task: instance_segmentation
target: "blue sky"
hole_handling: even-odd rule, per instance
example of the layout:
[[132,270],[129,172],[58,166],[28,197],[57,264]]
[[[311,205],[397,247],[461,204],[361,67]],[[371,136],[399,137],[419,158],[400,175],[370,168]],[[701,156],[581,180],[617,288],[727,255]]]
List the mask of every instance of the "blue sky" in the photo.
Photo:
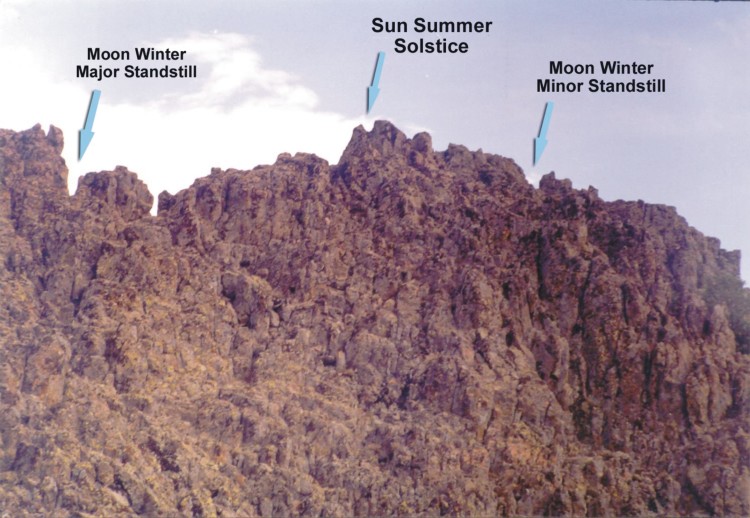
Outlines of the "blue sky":
[[[429,130],[437,150],[455,142],[515,159],[534,183],[548,170],[572,180],[576,188],[597,187],[603,199],[636,199],[672,205],[699,231],[720,238],[725,249],[743,249],[743,274],[746,279],[750,270],[750,203],[750,182],[745,151],[750,149],[750,70],[750,4],[743,2],[613,0],[408,1],[382,0],[167,1],[163,0],[0,0],[0,62],[5,80],[0,84],[0,126],[20,130],[39,122],[61,126],[68,142],[64,154],[71,172],[71,190],[82,173],[127,165],[148,183],[153,193],[184,188],[215,166],[245,168],[274,161],[279,152],[312,151],[335,163],[357,124],[368,126],[377,118],[388,118],[408,133]],[[654,64],[654,77],[667,79],[666,94],[537,94],[536,79],[547,77],[550,59],[582,64],[610,60]],[[86,48],[131,49],[142,44],[187,49],[190,62],[200,65],[198,80],[96,81],[75,78],[75,65],[85,64]],[[493,21],[490,33],[452,36],[470,43],[469,53],[461,55],[400,55],[393,52],[393,34],[373,34],[370,21],[376,16],[388,20]],[[91,89],[103,90],[93,140],[82,162],[76,157],[77,131],[82,127]],[[555,103],[546,149],[539,165],[532,167],[532,146],[547,100]],[[365,95],[378,51],[386,51],[379,99],[370,115],[365,114]],[[410,33],[401,36],[411,39],[430,36]]]

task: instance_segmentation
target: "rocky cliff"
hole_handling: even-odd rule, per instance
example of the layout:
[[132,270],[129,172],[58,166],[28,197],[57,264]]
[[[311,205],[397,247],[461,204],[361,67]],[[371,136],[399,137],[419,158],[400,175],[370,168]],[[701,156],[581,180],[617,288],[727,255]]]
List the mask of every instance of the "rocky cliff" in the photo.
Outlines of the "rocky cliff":
[[68,196],[61,130],[0,131],[0,511],[16,516],[147,516],[582,515],[750,515],[750,364],[742,303],[748,296],[738,280],[739,256],[692,228],[672,208],[638,202],[604,202],[594,189],[578,190],[550,173],[535,190],[511,160],[454,145],[437,153],[426,133],[409,138],[387,122],[377,122],[370,133],[358,127],[337,166],[309,154],[281,155],[275,164],[247,171],[218,169],[180,193],[159,195],[157,217],[149,214],[154,198],[135,174],[122,167],[81,177],[76,195]]

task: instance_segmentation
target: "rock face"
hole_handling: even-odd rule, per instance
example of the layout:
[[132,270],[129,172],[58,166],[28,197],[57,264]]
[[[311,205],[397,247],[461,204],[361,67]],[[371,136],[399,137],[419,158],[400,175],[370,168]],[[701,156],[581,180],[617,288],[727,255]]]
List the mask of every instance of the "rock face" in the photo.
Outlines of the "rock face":
[[127,168],[83,176],[75,196],[68,196],[60,130],[0,131],[0,511],[14,515],[113,516],[124,513],[154,516],[601,515],[750,515],[750,360],[736,327],[738,308],[706,294],[718,278],[738,279],[739,257],[687,225],[673,208],[636,202],[602,202],[594,189],[577,190],[550,174],[534,189],[511,160],[454,146],[436,153],[426,133],[410,139],[387,122],[377,122],[370,133],[360,127],[335,167],[311,154],[281,155],[275,164],[246,171],[217,169],[176,195],[160,194],[158,217],[148,214],[154,197]]

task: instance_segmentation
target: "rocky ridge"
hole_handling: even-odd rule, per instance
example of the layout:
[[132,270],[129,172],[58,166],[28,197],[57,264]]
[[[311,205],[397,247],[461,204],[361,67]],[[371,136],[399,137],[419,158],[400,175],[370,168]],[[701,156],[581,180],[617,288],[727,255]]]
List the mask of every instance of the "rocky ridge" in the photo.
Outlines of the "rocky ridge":
[[122,167],[81,177],[76,195],[68,196],[61,130],[0,131],[0,511],[18,515],[93,516],[127,514],[156,516],[403,515],[750,515],[750,364],[747,347],[731,324],[731,306],[706,295],[716,278],[739,278],[739,256],[689,226],[673,208],[639,202],[604,202],[594,189],[579,190],[550,173],[535,190],[512,160],[454,145],[436,153],[427,133],[408,138],[388,122],[378,121],[370,133],[358,127],[337,166],[310,154],[281,155],[275,164],[246,171],[216,169],[181,193],[158,195],[158,216],[149,215],[154,199],[135,174]]

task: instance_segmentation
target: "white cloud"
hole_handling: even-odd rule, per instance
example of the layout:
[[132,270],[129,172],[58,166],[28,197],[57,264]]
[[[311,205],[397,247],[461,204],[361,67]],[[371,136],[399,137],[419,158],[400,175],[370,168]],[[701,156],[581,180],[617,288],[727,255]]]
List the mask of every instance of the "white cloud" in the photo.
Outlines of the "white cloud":
[[[4,124],[18,131],[39,122],[61,126],[67,141],[63,155],[71,172],[69,185],[75,191],[78,176],[93,170],[107,170],[123,164],[138,173],[155,196],[163,190],[174,192],[190,185],[195,178],[207,175],[212,167],[249,169],[260,163],[272,163],[280,152],[313,152],[335,164],[351,135],[352,127],[364,122],[364,117],[351,118],[332,112],[317,110],[318,97],[290,73],[266,67],[247,36],[224,33],[197,33],[181,39],[171,39],[145,44],[160,49],[168,48],[186,50],[188,59],[199,66],[200,81],[170,79],[159,86],[160,95],[148,103],[118,102],[107,96],[107,82],[97,83],[102,93],[93,129],[95,135],[82,161],[77,161],[78,130],[82,127],[91,93],[82,80],[63,83],[52,81],[45,69],[45,62],[20,45],[9,46],[0,40],[0,62],[5,70],[24,70],[22,80],[5,82],[0,102]],[[130,82],[133,88],[150,88],[156,79],[117,79]]]
[[202,106],[215,105],[230,106],[237,103],[263,105],[295,106],[306,109],[314,109],[318,102],[317,96],[309,89],[299,84],[292,75],[283,71],[269,69],[264,67],[260,55],[251,48],[252,41],[249,37],[235,33],[225,34],[208,34],[196,33],[187,38],[167,40],[153,44],[154,48],[189,49],[187,59],[197,64],[202,70],[209,69],[204,78],[204,87],[199,91],[184,96],[179,100],[185,105],[191,104]]
[[15,21],[19,16],[19,12],[17,8],[18,5],[25,3],[26,0],[0,0],[0,25],[10,22]]
[[251,168],[260,163],[272,163],[280,152],[312,151],[333,163],[337,161],[351,134],[352,128],[363,120],[351,119],[335,113],[316,110],[317,96],[290,74],[265,67],[248,37],[237,34],[211,34],[195,34],[183,39],[170,39],[154,43],[153,48],[185,49],[204,79],[192,90],[170,93],[147,105],[118,104],[107,106],[103,90],[100,112],[95,125],[97,135],[83,162],[113,167],[103,162],[114,158],[139,173],[155,194],[165,189],[173,192],[189,185],[194,178],[208,174],[212,166],[224,167]]

